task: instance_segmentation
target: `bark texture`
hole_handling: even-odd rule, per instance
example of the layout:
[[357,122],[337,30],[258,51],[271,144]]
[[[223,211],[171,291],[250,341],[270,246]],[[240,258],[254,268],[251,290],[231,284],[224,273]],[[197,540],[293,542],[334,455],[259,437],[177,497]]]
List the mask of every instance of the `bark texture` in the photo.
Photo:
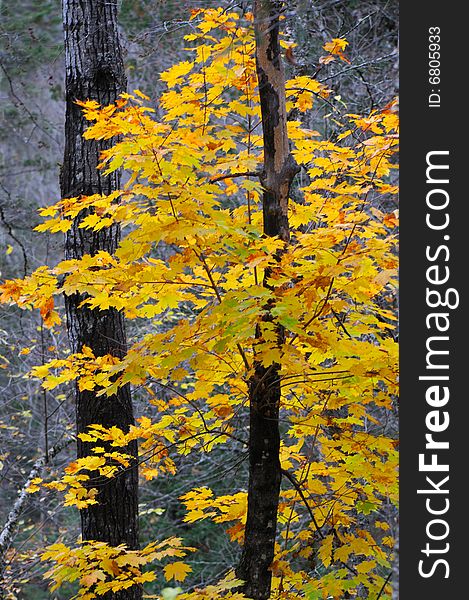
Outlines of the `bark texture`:
[[[281,393],[280,376],[280,365],[274,364],[265,368],[260,362],[255,362],[253,375],[249,385],[250,410],[248,510],[243,551],[236,575],[245,581],[242,590],[246,596],[255,600],[267,600],[270,596],[272,575],[270,568],[274,555],[281,474],[279,455],[280,437],[278,420]],[[279,236],[284,242],[289,242],[288,201],[291,183],[299,169],[290,152],[286,125],[285,80],[279,41],[279,18],[282,2],[268,0],[254,0],[254,17],[256,41],[256,61],[262,117],[264,152],[264,169],[260,180],[264,186],[263,201],[263,221],[264,233],[269,236]],[[277,331],[279,346],[284,342],[284,329],[279,325]],[[271,306],[267,306],[264,320],[271,321]],[[264,286],[269,287],[267,282],[270,272],[264,274]]]
[[[64,159],[61,176],[61,192],[63,198],[95,194],[108,194],[120,187],[120,176],[118,172],[104,177],[97,168],[101,151],[110,147],[116,140],[98,141],[84,140],[82,136],[87,126],[80,107],[75,104],[76,100],[94,99],[102,105],[112,104],[126,88],[126,78],[119,39],[117,19],[117,0],[63,0],[63,12],[66,70],[66,107]],[[97,504],[81,511],[82,539],[104,541],[112,545],[125,544],[131,549],[138,548],[138,495],[137,448],[135,443],[123,450],[135,457],[133,466],[112,479],[93,479],[93,486],[98,488]],[[126,352],[126,335],[123,316],[115,310],[91,310],[80,306],[84,296],[77,294],[65,297],[69,338],[73,352],[80,351],[84,345],[90,347],[97,356],[109,354],[122,358]],[[127,431],[134,421],[130,390],[126,385],[115,395],[97,397],[93,391],[76,391],[76,414],[77,432],[83,432],[92,424],[101,424],[106,427],[115,426]],[[65,248],[66,259],[78,259],[87,254],[93,255],[102,250],[113,254],[120,239],[120,228],[115,226],[96,232],[78,228],[84,213],[77,217],[66,237]],[[105,599],[138,600],[142,597],[141,588],[135,586],[126,591],[105,595]],[[78,440],[77,457],[89,455],[90,445]]]

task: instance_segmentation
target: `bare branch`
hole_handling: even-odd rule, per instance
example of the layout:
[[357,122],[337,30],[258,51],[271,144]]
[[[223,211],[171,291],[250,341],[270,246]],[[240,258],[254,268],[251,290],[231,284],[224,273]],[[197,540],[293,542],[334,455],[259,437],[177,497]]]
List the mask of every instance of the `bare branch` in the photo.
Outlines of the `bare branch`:
[[341,71],[326,77],[320,80],[321,83],[342,75],[350,71],[359,69],[363,67],[366,67],[374,65],[384,61],[389,60],[396,57],[396,52],[394,51],[386,55],[373,60],[362,63],[358,65],[353,65]]
[[215,182],[221,181],[221,180],[234,178],[241,177],[260,177],[261,173],[260,171],[245,171],[247,172],[242,172],[236,173],[226,174],[218,176],[210,180],[212,183]]
[[11,544],[13,533],[18,523],[20,517],[29,498],[28,489],[34,479],[39,477],[47,461],[51,460],[72,442],[71,438],[60,442],[53,446],[48,454],[40,456],[34,463],[30,472],[28,478],[21,489],[12,509],[9,514],[0,534],[0,569],[3,570],[4,562],[4,558],[7,551]]

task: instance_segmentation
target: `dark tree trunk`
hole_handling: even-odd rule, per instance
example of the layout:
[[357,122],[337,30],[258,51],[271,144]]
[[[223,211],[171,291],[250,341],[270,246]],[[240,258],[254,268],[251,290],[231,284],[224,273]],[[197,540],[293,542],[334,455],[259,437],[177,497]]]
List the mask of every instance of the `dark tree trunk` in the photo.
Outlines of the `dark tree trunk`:
[[[248,510],[243,551],[236,575],[246,582],[242,589],[246,596],[255,600],[265,600],[270,597],[272,575],[270,568],[274,555],[281,474],[279,455],[280,437],[278,421],[281,391],[280,380],[280,365],[274,364],[265,368],[260,362],[255,362],[253,375],[249,385],[250,410]],[[263,211],[264,233],[269,236],[279,236],[284,242],[289,242],[288,200],[291,183],[299,169],[290,153],[286,124],[285,81],[279,42],[279,18],[282,2],[267,0],[254,0],[256,47],[256,59],[262,117],[264,149],[263,194]],[[284,329],[279,325],[277,331],[279,346],[284,342]],[[268,305],[264,319],[271,322],[272,318]],[[270,273],[265,273],[264,284],[268,288],[267,280]]]
[[[93,99],[103,105],[112,104],[126,88],[126,79],[117,26],[117,0],[63,0],[63,15],[65,42],[66,88],[65,152],[61,178],[61,192],[63,198],[95,194],[108,194],[120,187],[119,172],[104,177],[97,168],[101,151],[110,147],[116,140],[100,141],[84,140],[82,136],[87,126],[80,107],[75,104],[76,100]],[[93,487],[98,487],[98,503],[81,511],[82,539],[104,541],[113,546],[124,543],[131,549],[138,548],[138,476],[136,459],[133,466],[113,479],[93,481]],[[76,294],[65,298],[69,336],[72,352],[80,351],[85,344],[98,356],[106,354],[122,357],[126,354],[126,336],[123,316],[115,310],[91,310],[80,306],[84,296]],[[125,385],[116,395],[96,397],[94,392],[76,390],[76,412],[77,432],[85,432],[90,424],[101,424],[106,427],[117,426],[126,432],[134,422],[130,389]],[[66,237],[65,248],[66,259],[78,259],[87,254],[95,255],[100,250],[114,253],[120,238],[120,228],[115,226],[96,232],[78,228],[84,214],[78,216]],[[105,596],[110,599],[139,600],[142,596],[141,588],[135,586],[127,590]],[[78,457],[88,456],[91,445],[78,440]],[[136,443],[123,450],[136,457],[137,453]]]

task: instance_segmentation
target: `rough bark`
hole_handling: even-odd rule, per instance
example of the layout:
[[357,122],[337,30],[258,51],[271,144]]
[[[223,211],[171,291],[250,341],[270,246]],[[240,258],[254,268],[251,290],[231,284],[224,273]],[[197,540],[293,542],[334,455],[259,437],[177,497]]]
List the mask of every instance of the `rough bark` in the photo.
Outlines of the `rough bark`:
[[[93,99],[102,105],[112,104],[126,88],[126,79],[117,26],[117,0],[63,0],[63,14],[65,45],[66,83],[65,153],[61,176],[61,192],[63,197],[97,194],[108,194],[120,187],[120,176],[118,172],[104,177],[97,168],[100,153],[111,146],[116,140],[98,141],[84,140],[82,136],[87,126],[80,107],[76,105],[75,100]],[[138,485],[137,460],[132,466],[112,479],[95,479],[92,486],[98,488],[97,504],[81,511],[82,539],[105,541],[111,545],[126,544],[129,549],[138,548]],[[84,296],[77,294],[65,297],[69,338],[72,351],[81,351],[83,345],[90,347],[96,356],[111,354],[120,358],[125,355],[127,343],[123,316],[115,310],[91,310],[80,306]],[[97,397],[93,391],[76,391],[76,414],[77,432],[83,432],[92,424],[100,424],[106,427],[116,426],[127,432],[134,421],[130,389],[127,385],[115,395]],[[96,232],[78,228],[84,214],[78,216],[66,236],[65,253],[67,259],[78,259],[87,254],[93,255],[102,250],[113,254],[120,239],[120,228],[115,226]],[[106,599],[137,600],[142,597],[141,588],[134,586],[128,590],[106,595]],[[79,440],[77,450],[78,457],[89,455],[90,445]],[[136,458],[137,453],[136,443],[124,450]]]
[[[242,590],[246,596],[255,600],[265,600],[270,597],[272,575],[270,568],[274,555],[281,472],[279,456],[280,436],[278,419],[281,393],[280,374],[280,365],[274,364],[266,368],[259,362],[255,362],[253,375],[249,384],[250,411],[248,509],[243,551],[236,575],[245,581]],[[286,242],[289,242],[288,202],[290,187],[298,168],[290,152],[286,125],[285,82],[279,40],[279,18],[282,2],[267,0],[254,0],[254,17],[256,41],[256,61],[262,117],[264,152],[264,169],[260,179],[264,187],[263,198],[263,221],[264,233],[269,236],[277,236]],[[279,346],[284,342],[284,329],[279,325],[277,331]],[[271,321],[270,306],[267,306],[264,320]],[[264,285],[268,287],[269,272],[264,274]]]

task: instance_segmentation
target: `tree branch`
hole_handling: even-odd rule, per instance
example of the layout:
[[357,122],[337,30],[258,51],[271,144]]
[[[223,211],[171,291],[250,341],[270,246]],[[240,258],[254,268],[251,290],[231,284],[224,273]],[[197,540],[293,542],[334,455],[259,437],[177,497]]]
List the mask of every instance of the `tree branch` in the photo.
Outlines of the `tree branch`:
[[325,536],[322,532],[321,528],[317,522],[310,506],[299,484],[293,475],[286,470],[281,468],[281,473],[290,481],[300,496],[310,515],[312,521],[318,533],[323,540]]
[[386,586],[388,583],[392,574],[392,570],[388,575],[384,582],[378,595],[376,599],[376,600],[380,600],[379,599],[384,591]]
[[394,50],[393,52],[378,58],[370,61],[364,62],[358,65],[353,65],[339,72],[335,73],[320,80],[320,84],[321,83],[342,75],[350,71],[359,69],[365,67],[372,66],[379,63],[390,59],[397,56]]
[[247,171],[245,172],[241,172],[221,175],[214,178],[210,180],[211,183],[221,181],[221,180],[234,178],[241,177],[260,177],[261,173],[261,171]]
[[51,460],[73,441],[71,439],[67,439],[53,446],[47,456],[45,454],[39,457],[34,463],[27,479],[20,491],[18,496],[9,514],[0,534],[0,569],[3,570],[4,560],[5,555],[11,544],[13,533],[17,525],[18,521],[29,498],[28,489],[31,484],[32,480],[40,475],[46,463],[46,460]]

